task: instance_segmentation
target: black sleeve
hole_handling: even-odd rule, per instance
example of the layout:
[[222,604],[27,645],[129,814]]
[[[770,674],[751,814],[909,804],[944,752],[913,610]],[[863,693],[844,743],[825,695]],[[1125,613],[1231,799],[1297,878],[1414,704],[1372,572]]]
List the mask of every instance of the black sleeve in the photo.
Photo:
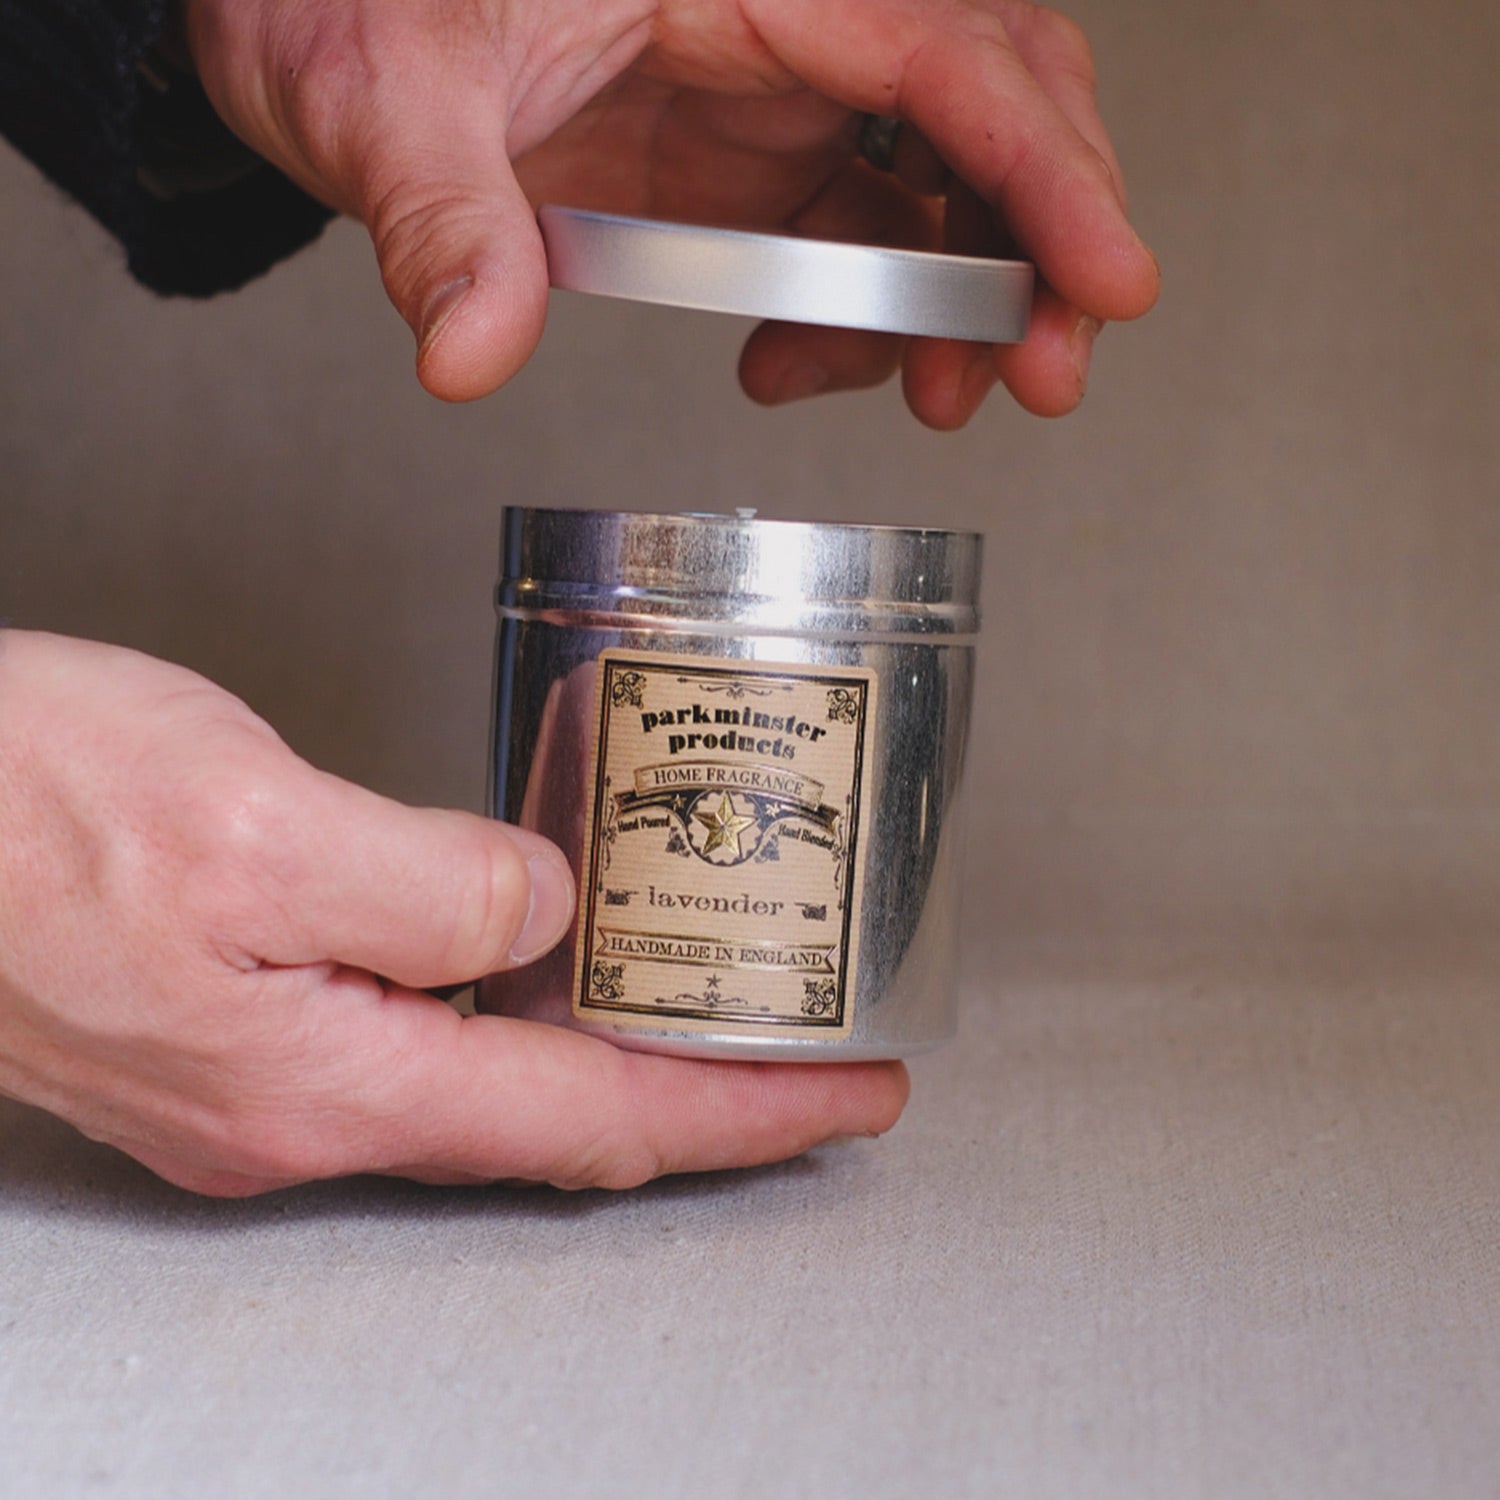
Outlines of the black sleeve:
[[169,0],[0,0],[0,133],[100,221],[123,244],[130,272],[157,292],[204,296],[239,286],[315,238],[333,215],[237,140],[217,118],[195,78],[156,63],[151,49],[161,33]]

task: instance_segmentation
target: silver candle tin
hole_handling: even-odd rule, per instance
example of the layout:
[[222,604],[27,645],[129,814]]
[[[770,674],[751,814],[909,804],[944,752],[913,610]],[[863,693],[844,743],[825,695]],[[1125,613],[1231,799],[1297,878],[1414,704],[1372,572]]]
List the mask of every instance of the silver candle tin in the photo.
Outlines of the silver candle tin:
[[759,520],[753,514],[680,516],[512,507],[504,514],[490,798],[493,815],[548,835],[567,853],[579,883],[579,914],[574,934],[539,963],[482,982],[478,1008],[577,1028],[629,1047],[694,1056],[814,1060],[898,1058],[936,1046],[955,1032],[963,770],[972,688],[982,538],[972,532]]

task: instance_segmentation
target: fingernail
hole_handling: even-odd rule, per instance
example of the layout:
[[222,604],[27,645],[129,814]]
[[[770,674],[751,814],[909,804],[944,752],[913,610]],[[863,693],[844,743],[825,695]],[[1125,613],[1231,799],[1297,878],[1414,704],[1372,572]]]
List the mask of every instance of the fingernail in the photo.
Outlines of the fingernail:
[[474,285],[472,276],[466,275],[446,284],[433,295],[423,313],[419,338],[419,358],[434,341],[451,315]]
[[783,375],[776,387],[773,399],[775,403],[789,402],[811,397],[825,391],[829,385],[832,376],[827,369],[815,363],[804,363],[791,366]]
[[1083,315],[1078,320],[1069,341],[1069,348],[1081,394],[1086,387],[1094,342],[1102,326],[1099,320],[1089,315]]
[[529,963],[554,947],[570,926],[574,909],[574,886],[571,872],[562,857],[554,851],[544,850],[532,855],[528,861],[531,889],[530,904],[526,920],[511,949],[510,958],[516,964]]

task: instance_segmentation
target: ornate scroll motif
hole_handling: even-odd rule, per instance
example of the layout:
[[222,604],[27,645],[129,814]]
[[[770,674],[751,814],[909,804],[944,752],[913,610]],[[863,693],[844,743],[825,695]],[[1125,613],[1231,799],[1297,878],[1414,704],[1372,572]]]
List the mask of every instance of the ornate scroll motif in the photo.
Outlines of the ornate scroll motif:
[[829,722],[851,725],[857,721],[859,709],[859,699],[853,691],[841,687],[828,690],[827,695],[828,708],[827,717]]
[[837,1001],[837,987],[834,978],[804,979],[804,996],[801,1006],[802,1014],[814,1017],[826,1015],[832,1012]]
[[725,683],[709,676],[680,675],[675,679],[679,685],[695,685],[703,692],[711,694],[723,693],[732,701],[741,701],[748,695],[760,698],[768,697],[777,691],[792,692],[791,686],[782,684],[759,684],[736,680]]
[[680,993],[670,998],[657,996],[655,1003],[659,1006],[676,1006],[687,1005],[713,1011],[729,1008],[749,1008],[750,1002],[742,996],[734,995],[727,996],[722,993],[722,980],[717,974],[707,977],[703,994]]
[[642,707],[647,679],[641,672],[627,671],[618,675],[614,680],[611,687],[611,699],[614,707]]
[[596,961],[591,972],[591,993],[593,998],[606,1001],[617,1001],[625,996],[624,971],[624,964],[609,964],[602,961]]

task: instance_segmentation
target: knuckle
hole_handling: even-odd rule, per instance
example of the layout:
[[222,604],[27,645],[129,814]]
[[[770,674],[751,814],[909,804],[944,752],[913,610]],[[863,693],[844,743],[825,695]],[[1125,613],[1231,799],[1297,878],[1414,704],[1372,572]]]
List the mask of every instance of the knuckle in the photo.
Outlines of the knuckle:
[[287,1184],[316,1181],[336,1176],[346,1169],[342,1156],[320,1133],[304,1125],[262,1115],[232,1121],[224,1143],[223,1167],[231,1174],[253,1180]]
[[294,886],[296,810],[280,787],[259,777],[232,781],[217,788],[195,808],[191,824],[197,840],[189,888],[200,900],[223,902],[246,896],[259,897]]
[[278,101],[290,136],[316,154],[347,136],[351,116],[347,101],[367,92],[374,82],[368,65],[369,49],[347,46],[345,37],[317,8],[292,9],[283,17],[278,35],[273,40],[273,49],[280,61]]
[[1061,51],[1081,62],[1086,62],[1092,67],[1092,51],[1086,32],[1080,23],[1066,13],[1046,7],[1039,7],[1038,20],[1046,37]]
[[618,1142],[609,1156],[599,1162],[595,1182],[601,1188],[613,1191],[626,1191],[643,1185],[663,1175],[666,1169],[661,1155],[644,1138],[622,1145]]
[[217,928],[251,916],[289,887],[294,858],[295,810],[289,790],[242,746],[220,744],[186,775],[160,777],[137,823],[142,845],[138,871],[154,883],[156,904],[170,910],[180,926]]
[[278,1184],[235,1172],[186,1168],[178,1170],[157,1168],[157,1174],[175,1186],[202,1197],[227,1200],[242,1200],[274,1189]]
[[160,778],[137,822],[144,848],[139,870],[154,882],[153,902],[178,933],[206,938],[223,956],[256,946],[270,930],[298,920],[309,856],[307,772],[269,732],[246,735],[236,726],[232,733],[204,738],[190,766]]
[[661,1155],[643,1140],[623,1141],[613,1136],[607,1139],[601,1139],[576,1153],[568,1169],[553,1177],[553,1185],[567,1190],[602,1189],[608,1191],[626,1191],[639,1187],[665,1174],[666,1167]]
[[1084,28],[1068,14],[1038,4],[1029,12],[1028,21],[1034,43],[1044,51],[1055,66],[1066,71],[1092,91],[1096,86],[1097,76],[1092,48]]
[[422,181],[420,174],[408,173],[397,168],[394,183],[371,194],[363,215],[372,236],[385,288],[393,303],[411,318],[420,314],[434,282],[448,275],[451,246],[479,237],[484,227],[483,207],[459,191],[432,192],[415,185]]
[[594,1080],[593,1096],[601,1101],[614,1100],[612,1107],[602,1108],[589,1129],[574,1142],[565,1171],[553,1179],[556,1186],[574,1189],[592,1187],[619,1192],[635,1188],[675,1170],[649,1125],[650,1106],[638,1099],[628,1058],[613,1055],[600,1059],[601,1072]]
[[262,869],[274,859],[276,851],[285,845],[288,831],[286,812],[274,790],[264,782],[258,780],[240,783],[224,789],[199,813],[203,835],[215,859]]

